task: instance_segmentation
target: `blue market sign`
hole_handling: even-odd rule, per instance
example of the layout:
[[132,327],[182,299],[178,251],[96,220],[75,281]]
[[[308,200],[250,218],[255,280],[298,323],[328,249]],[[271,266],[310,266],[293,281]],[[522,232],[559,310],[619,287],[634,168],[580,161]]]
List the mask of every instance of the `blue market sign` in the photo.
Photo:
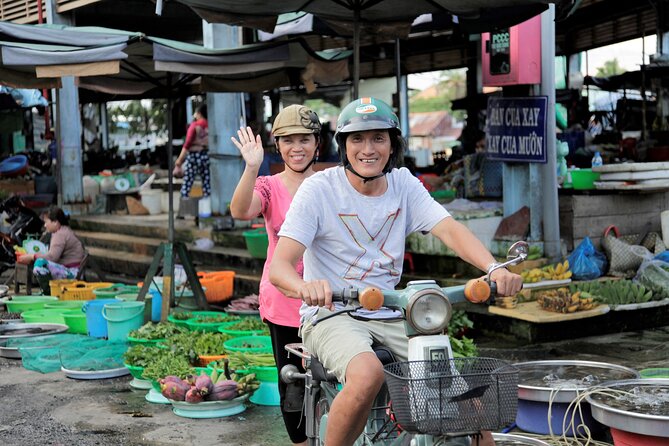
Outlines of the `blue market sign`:
[[489,98],[487,109],[487,126],[486,151],[489,159],[510,162],[529,162],[546,163],[546,119],[547,97],[529,97],[527,98]]

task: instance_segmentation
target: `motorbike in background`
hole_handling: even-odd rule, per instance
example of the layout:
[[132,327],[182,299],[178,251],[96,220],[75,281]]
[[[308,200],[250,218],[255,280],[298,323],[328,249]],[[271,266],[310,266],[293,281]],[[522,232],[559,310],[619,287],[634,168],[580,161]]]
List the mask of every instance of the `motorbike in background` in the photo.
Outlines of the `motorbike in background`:
[[13,268],[16,261],[14,246],[21,246],[24,241],[31,237],[35,238],[39,238],[43,230],[43,222],[38,214],[33,210],[26,206],[19,196],[14,195],[0,203],[0,214],[4,213],[7,215],[6,220],[10,225],[9,230],[5,233],[0,233],[0,273],[8,269]]
[[[527,257],[529,250],[528,243],[521,241],[511,245],[505,262],[490,270],[486,278],[470,280],[466,285],[440,288],[434,280],[411,281],[403,290],[380,290],[375,288],[351,289],[333,293],[333,300],[343,301],[348,307],[314,321],[314,325],[329,318],[346,312],[359,319],[358,309],[377,310],[382,306],[402,312],[408,339],[408,362],[396,362],[390,350],[383,346],[375,347],[376,354],[384,365],[385,383],[375,400],[364,430],[354,445],[413,446],[475,445],[482,432],[498,430],[514,422],[517,409],[518,370],[507,362],[493,358],[454,358],[448,335],[444,334],[452,315],[452,303],[468,301],[478,304],[487,301],[496,294],[496,287],[489,277],[494,270],[523,262]],[[329,408],[342,387],[337,378],[300,344],[287,344],[285,350],[302,358],[306,372],[302,374],[293,364],[282,367],[281,378],[286,383],[304,382],[304,409],[306,417],[306,431],[309,446],[319,446],[324,444]]]

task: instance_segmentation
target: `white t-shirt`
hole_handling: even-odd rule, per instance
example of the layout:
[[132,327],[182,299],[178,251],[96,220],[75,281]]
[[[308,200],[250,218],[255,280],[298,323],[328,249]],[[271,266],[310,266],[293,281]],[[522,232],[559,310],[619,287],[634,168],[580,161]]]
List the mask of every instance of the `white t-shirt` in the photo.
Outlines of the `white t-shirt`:
[[[306,247],[304,258],[304,281],[327,280],[333,290],[373,286],[385,290],[394,289],[401,277],[405,247],[405,239],[408,234],[419,231],[428,232],[439,222],[451,215],[432,198],[422,184],[406,168],[394,169],[386,175],[389,187],[383,195],[374,197],[362,195],[349,183],[344,168],[340,166],[320,171],[304,181],[295,196],[279,233],[279,237],[287,237],[297,241]],[[303,304],[300,311],[303,322],[317,313],[317,308]],[[381,318],[388,317],[389,310],[375,312],[374,317]],[[338,309],[343,305],[335,304]]]

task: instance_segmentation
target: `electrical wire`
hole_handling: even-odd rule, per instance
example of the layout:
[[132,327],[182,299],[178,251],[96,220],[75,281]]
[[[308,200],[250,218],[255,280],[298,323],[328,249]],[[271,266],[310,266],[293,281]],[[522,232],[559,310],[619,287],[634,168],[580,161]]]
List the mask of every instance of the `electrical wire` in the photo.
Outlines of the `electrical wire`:
[[[564,387],[557,387],[551,388],[548,404],[547,416],[549,431],[549,436],[532,436],[551,443],[556,446],[610,446],[610,443],[598,441],[593,439],[590,429],[584,422],[583,409],[581,404],[588,396],[595,395],[600,395],[614,397],[632,394],[630,392],[604,387],[595,386],[587,389],[583,392],[576,390],[576,398],[569,403],[565,412],[562,422],[562,435],[556,435],[553,431],[553,427],[551,422],[552,418],[553,405],[560,390],[565,390]],[[571,429],[574,437],[568,437],[567,432]],[[577,414],[579,418],[578,423],[576,418]],[[579,431],[583,433],[579,437]]]

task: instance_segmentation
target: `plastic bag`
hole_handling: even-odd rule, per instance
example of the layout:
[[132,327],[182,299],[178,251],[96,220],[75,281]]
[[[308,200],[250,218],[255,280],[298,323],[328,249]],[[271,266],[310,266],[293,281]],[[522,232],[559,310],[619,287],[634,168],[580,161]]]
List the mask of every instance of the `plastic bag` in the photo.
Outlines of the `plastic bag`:
[[644,261],[638,270],[635,280],[653,291],[660,299],[669,298],[669,263],[658,260],[650,259]]
[[660,253],[661,254],[656,255],[654,259],[657,260],[664,262],[669,262],[669,250],[666,250]]
[[590,280],[603,276],[607,268],[607,260],[605,255],[595,249],[589,237],[585,237],[581,243],[577,247],[570,255],[568,259],[573,279],[582,280]]

